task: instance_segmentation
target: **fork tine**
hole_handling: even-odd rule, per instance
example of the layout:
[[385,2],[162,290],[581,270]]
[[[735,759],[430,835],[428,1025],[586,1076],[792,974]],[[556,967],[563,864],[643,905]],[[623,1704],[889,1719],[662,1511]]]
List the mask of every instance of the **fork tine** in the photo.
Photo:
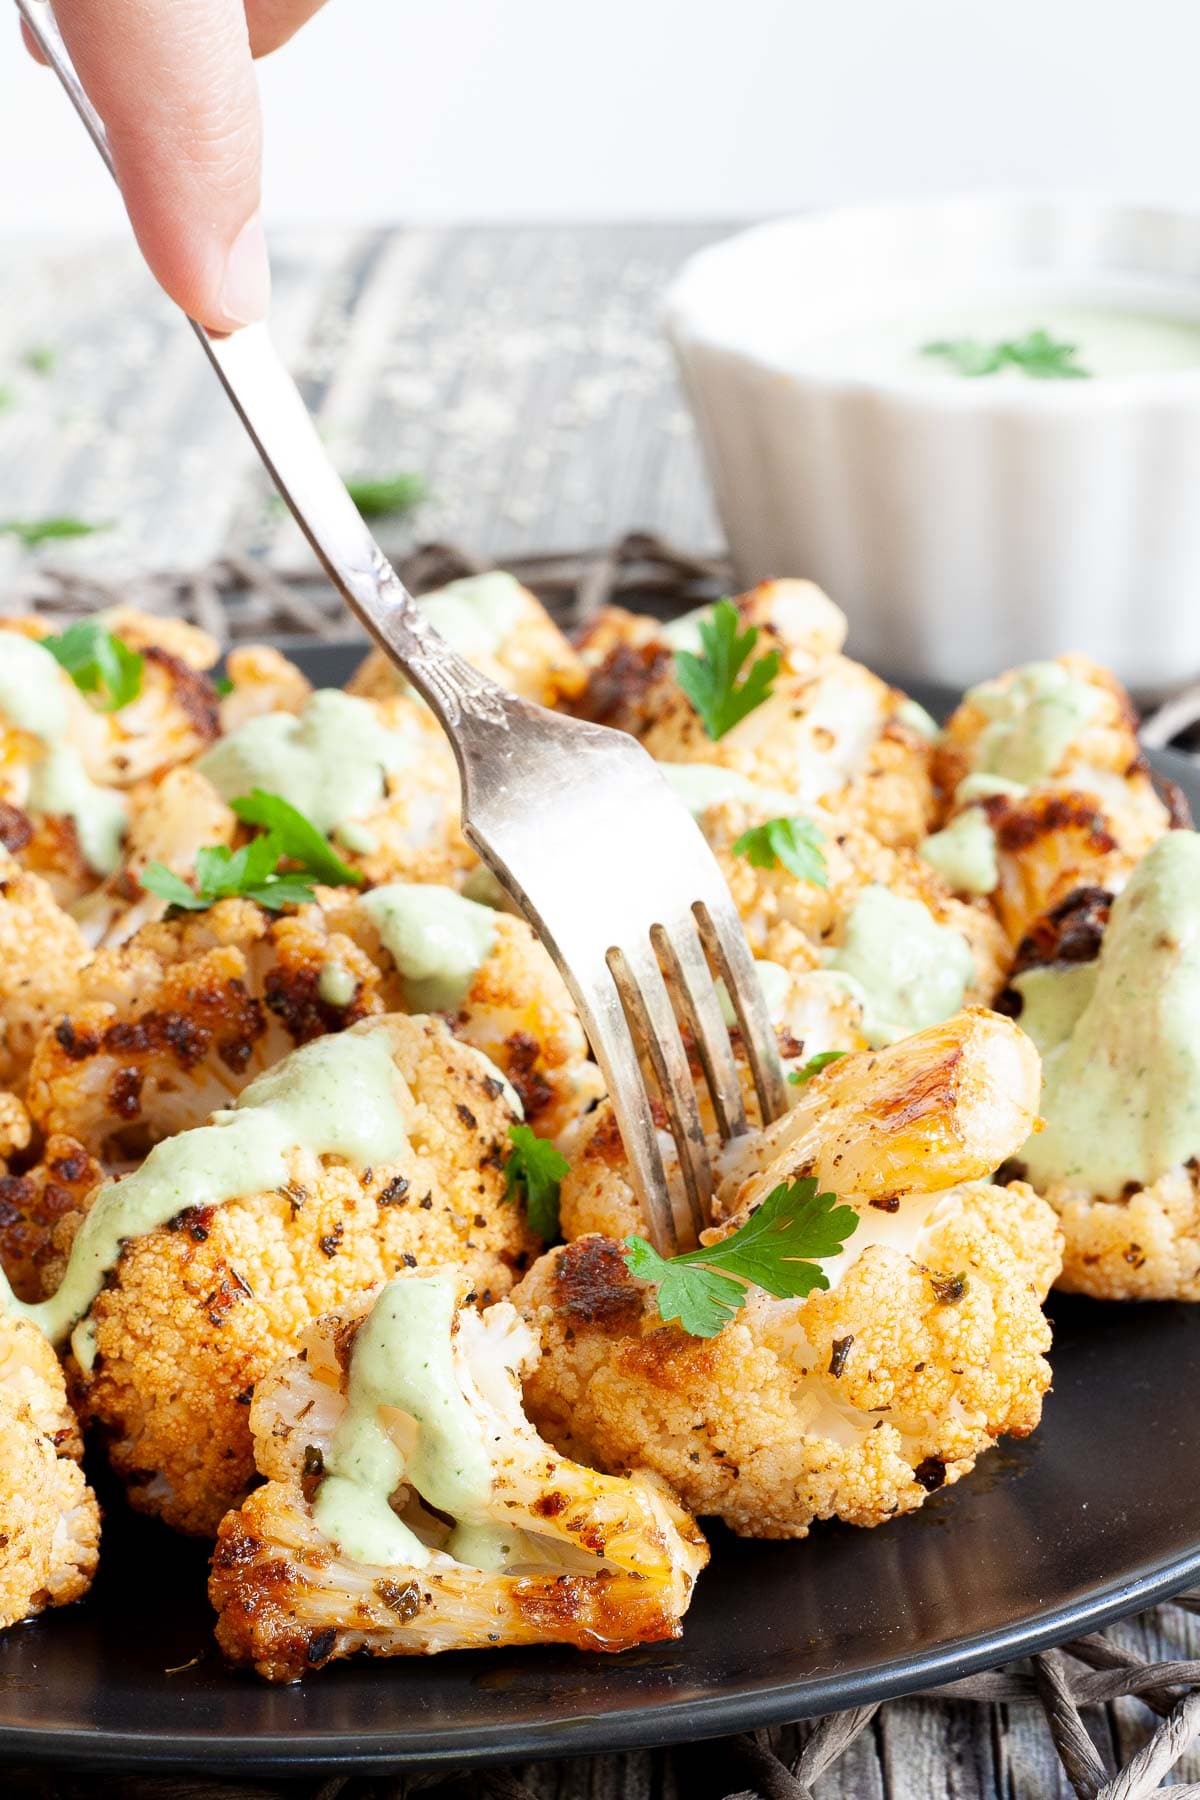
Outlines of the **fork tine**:
[[658,924],[651,929],[651,940],[675,992],[695,1042],[714,1109],[718,1131],[723,1142],[748,1130],[737,1065],[711,971],[697,931],[690,921],[669,933]]
[[614,987],[609,990],[613,1001],[601,1011],[586,987],[572,979],[569,983],[575,998],[589,1043],[600,1066],[630,1166],[632,1185],[646,1208],[651,1241],[660,1254],[673,1255],[679,1245],[676,1218],[641,1065]]
[[608,950],[606,959],[635,1041],[650,1059],[675,1141],[691,1216],[692,1235],[695,1240],[710,1221],[712,1171],[691,1072],[674,1011],[657,961],[649,954],[638,956],[636,963],[619,947]]
[[738,1021],[756,1088],[763,1124],[768,1124],[787,1110],[787,1096],[776,1038],[748,944],[736,912],[723,906],[712,907],[704,901],[695,901],[692,909],[706,950],[723,977]]

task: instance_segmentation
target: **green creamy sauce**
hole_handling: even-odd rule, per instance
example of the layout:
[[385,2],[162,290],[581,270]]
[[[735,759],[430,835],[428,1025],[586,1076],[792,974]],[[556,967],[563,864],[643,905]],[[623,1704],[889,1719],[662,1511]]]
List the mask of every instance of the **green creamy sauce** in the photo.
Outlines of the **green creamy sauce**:
[[[431,1557],[428,1547],[392,1512],[389,1499],[403,1478],[425,1502],[456,1521],[445,1549],[459,1560],[481,1567],[500,1567],[515,1533],[498,1528],[485,1516],[494,1481],[482,1427],[461,1389],[454,1370],[451,1329],[456,1305],[455,1286],[447,1275],[396,1278],[384,1287],[354,1341],[346,1407],[325,1457],[326,1478],[319,1487],[313,1509],[316,1526],[356,1563],[425,1566]],[[380,1418],[385,1407],[407,1413],[418,1425],[416,1443],[407,1460],[396,1447]]]
[[897,721],[909,727],[929,742],[936,742],[941,735],[939,726],[930,713],[917,700],[906,696],[898,704],[895,715]]
[[0,1275],[0,1302],[10,1314],[32,1319],[54,1343],[61,1342],[91,1306],[127,1240],[159,1227],[186,1208],[218,1205],[233,1198],[283,1186],[288,1178],[288,1153],[295,1148],[342,1156],[360,1168],[396,1160],[407,1150],[401,1086],[388,1029],[357,1027],[346,1033],[318,1039],[293,1052],[243,1091],[234,1108],[215,1114],[213,1124],[186,1131],[155,1146],[136,1172],[101,1186],[74,1240],[62,1283],[52,1297],[35,1305],[18,1301]]
[[962,806],[992,797],[1019,798],[1028,792],[1028,784],[991,774],[976,773],[966,776],[957,786],[954,797],[955,803]]
[[29,799],[30,809],[36,813],[68,816],[73,820],[80,849],[92,869],[105,876],[114,872],[121,861],[121,850],[128,823],[127,803],[122,795],[91,782],[76,751],[67,744],[49,746],[43,759],[32,772]]
[[796,796],[758,786],[734,770],[701,762],[691,763],[660,762],[658,766],[677,797],[695,818],[699,818],[708,808],[725,802],[742,800],[777,805],[783,817],[796,810]]
[[[1020,1154],[1035,1186],[1064,1181],[1104,1196],[1118,1196],[1127,1183],[1147,1184],[1200,1151],[1200,837],[1180,830],[1163,836],[1145,855],[1115,903],[1094,970],[1092,991],[1070,1026],[1070,1011],[1081,998],[1082,976],[1059,1010],[1059,1028],[1068,1021],[1069,1035],[1044,1053],[1042,1108],[1046,1128],[1030,1138]],[[1045,1032],[1045,1001],[1039,1017],[1035,993],[1034,1027]],[[1021,992],[1031,986],[1023,975]]]
[[976,895],[985,895],[994,891],[1000,881],[995,832],[979,807],[969,807],[942,830],[925,838],[919,847],[919,855],[958,891]]
[[386,775],[411,765],[415,752],[406,736],[383,725],[368,702],[335,690],[317,690],[299,715],[272,713],[257,717],[207,751],[195,764],[227,802],[260,788],[283,797],[328,835],[346,821],[377,809],[386,796]]
[[1099,967],[1095,961],[1081,964],[1034,967],[1015,977],[1011,984],[1023,999],[1019,1025],[1032,1040],[1043,1058],[1070,1038],[1079,1019],[1092,1000]]
[[975,764],[976,772],[1028,785],[1048,779],[1056,771],[1078,730],[1092,718],[1103,702],[1101,692],[1070,675],[1061,665],[1049,661],[1032,663],[1017,671],[1008,683],[988,682],[968,691],[967,700],[980,708],[989,721],[980,736]]
[[16,728],[38,738],[47,746],[43,758],[32,768],[27,808],[36,815],[68,816],[73,821],[80,849],[91,867],[105,877],[117,868],[128,820],[125,797],[92,782],[76,749],[61,740],[70,726],[65,683],[69,680],[53,657],[39,644],[15,632],[0,632],[0,711]]
[[407,1003],[416,1012],[456,1011],[463,1002],[478,971],[490,953],[495,940],[496,912],[451,890],[432,885],[396,883],[375,888],[361,898],[361,906],[374,923],[403,980]]
[[[754,966],[759,985],[773,1023],[780,1023],[793,979],[786,968],[766,959],[756,960]],[[736,1013],[724,982],[720,979],[715,983],[724,1022],[731,1028],[737,1024]]]
[[519,622],[526,604],[522,587],[511,574],[495,571],[483,575],[464,578],[419,598],[418,605],[430,622],[455,650],[468,659],[496,655]]
[[939,925],[920,902],[894,894],[880,885],[865,887],[847,918],[843,944],[825,953],[827,967],[838,975],[863,1008],[862,1029],[872,1047],[881,1047],[952,1015],[960,1008],[974,972],[973,954],[965,939],[952,928]]
[[0,636],[0,711],[18,729],[47,742],[62,736],[68,729],[69,717],[65,684],[69,679],[53,656],[38,643],[16,632],[4,631]]
[[338,1007],[346,1007],[354,997],[358,984],[354,974],[343,964],[333,961],[324,964],[319,972],[317,986],[319,998],[327,1005]]

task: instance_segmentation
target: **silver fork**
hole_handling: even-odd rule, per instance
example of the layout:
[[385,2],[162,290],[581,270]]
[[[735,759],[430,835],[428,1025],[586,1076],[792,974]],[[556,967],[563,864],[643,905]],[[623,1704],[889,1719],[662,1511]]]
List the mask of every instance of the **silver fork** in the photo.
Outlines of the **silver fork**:
[[[263,325],[216,337],[192,321],[193,328],[273,479],[332,581],[351,609],[434,711],[452,742],[462,780],[464,833],[546,943],[567,983],[604,1076],[656,1247],[665,1255],[691,1244],[710,1217],[713,1176],[681,1022],[696,1047],[722,1142],[747,1130],[737,1064],[713,979],[720,976],[731,999],[765,1122],[785,1110],[786,1094],[773,1030],[745,937],[722,874],[699,829],[642,746],[625,734],[567,718],[505,693],[448,646],[407,593],[355,507]],[[112,172],[104,127],[81,86],[47,0],[15,0],[20,12]],[[668,1180],[642,1070],[648,1062],[677,1149],[683,1192]]]

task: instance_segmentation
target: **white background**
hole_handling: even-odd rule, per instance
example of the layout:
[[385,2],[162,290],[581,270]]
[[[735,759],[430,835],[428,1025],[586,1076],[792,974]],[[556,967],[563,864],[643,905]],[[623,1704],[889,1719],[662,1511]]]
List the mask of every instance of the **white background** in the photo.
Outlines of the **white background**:
[[[273,222],[754,216],[830,201],[958,191],[987,186],[1066,186],[1154,199],[1200,203],[1200,6],[1185,0],[727,0],[330,0],[326,11],[261,71],[268,127],[267,212]],[[0,58],[0,235],[115,231],[122,219],[102,172],[51,77],[26,60],[12,26]]]

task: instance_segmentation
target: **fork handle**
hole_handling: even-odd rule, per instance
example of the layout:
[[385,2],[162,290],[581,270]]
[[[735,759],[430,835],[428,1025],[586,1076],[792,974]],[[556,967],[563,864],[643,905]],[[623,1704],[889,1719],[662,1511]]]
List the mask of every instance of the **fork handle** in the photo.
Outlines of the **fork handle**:
[[[402,669],[442,723],[463,766],[459,729],[471,725],[508,727],[509,697],[447,644],[409,595],[369,530],[326,453],[299,392],[275,350],[265,325],[252,325],[227,336],[212,333],[195,321],[189,321],[269,473],[331,580],[361,623]],[[66,91],[111,174],[114,170],[104,125],[85,92],[47,0],[15,0],[19,13]]]

